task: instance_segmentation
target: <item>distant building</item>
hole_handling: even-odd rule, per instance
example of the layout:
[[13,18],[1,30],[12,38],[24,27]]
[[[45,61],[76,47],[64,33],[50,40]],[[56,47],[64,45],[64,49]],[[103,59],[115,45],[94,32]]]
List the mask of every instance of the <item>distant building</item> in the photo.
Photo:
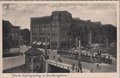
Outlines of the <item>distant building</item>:
[[[100,39],[100,35],[102,35],[102,38],[106,37],[105,36],[105,32],[103,31],[105,31],[102,24],[99,22],[93,22],[90,20],[84,20],[77,18],[73,18],[71,30],[71,32],[73,40],[76,40],[76,36],[78,40],[81,40],[81,44],[85,46],[85,45],[89,45],[93,43],[98,43]],[[104,42],[102,41],[103,39],[102,39],[101,42]],[[100,32],[101,31],[103,32]]]
[[[19,30],[20,26],[14,26],[9,21],[3,20],[3,40],[4,40],[3,46],[4,45],[4,47],[7,46],[9,44],[9,46],[11,48],[11,47],[17,47],[19,44],[20,29]],[[4,44],[5,43],[5,44]]]
[[45,42],[45,39],[47,39],[47,40],[51,45],[50,44],[51,48],[52,48],[56,49],[62,47],[62,46],[67,40],[68,42],[70,38],[69,34],[71,25],[72,25],[72,18],[71,14],[66,11],[54,11],[51,16],[39,17],[37,17],[31,18],[31,43],[33,43],[35,41]]
[[14,41],[14,45],[17,46],[19,45],[20,31],[20,28],[19,30],[20,26],[11,26],[10,30],[10,34],[13,41]]
[[2,34],[3,38],[2,36],[3,46],[3,52],[10,52],[8,51],[10,48],[10,41],[11,43],[10,38],[10,27],[13,25],[8,21],[3,20],[2,23],[2,32],[3,30]]

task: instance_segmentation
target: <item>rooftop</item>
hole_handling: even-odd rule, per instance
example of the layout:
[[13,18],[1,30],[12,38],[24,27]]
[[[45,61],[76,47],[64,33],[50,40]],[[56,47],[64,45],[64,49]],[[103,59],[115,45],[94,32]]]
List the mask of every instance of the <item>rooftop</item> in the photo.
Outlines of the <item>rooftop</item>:
[[35,56],[42,55],[44,53],[42,52],[36,48],[33,47],[31,48],[25,52],[26,55]]
[[13,26],[10,22],[6,20],[2,20],[3,26],[7,26],[12,27]]
[[49,23],[51,22],[51,16],[44,16],[42,17],[32,17],[31,19],[32,23],[36,24],[41,23],[39,24],[46,23],[44,24]]
[[52,17],[50,16],[44,16],[40,17],[33,17],[30,19],[47,19]]
[[51,13],[66,13],[71,15],[72,14],[67,11],[54,11]]
[[8,27],[16,28],[20,28],[20,26],[15,26],[11,24],[8,20],[3,20],[3,24],[6,25],[10,26]]
[[20,26],[10,26],[13,28],[20,28]]

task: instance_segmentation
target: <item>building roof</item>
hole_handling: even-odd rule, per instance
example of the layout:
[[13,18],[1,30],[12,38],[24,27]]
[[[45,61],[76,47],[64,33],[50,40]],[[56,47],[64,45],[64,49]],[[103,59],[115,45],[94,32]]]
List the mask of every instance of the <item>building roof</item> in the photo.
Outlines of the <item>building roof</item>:
[[60,14],[58,13],[63,13],[71,15],[72,14],[67,11],[53,11],[52,14],[55,13]]
[[33,24],[42,24],[51,23],[51,16],[44,16],[42,17],[32,17],[31,20]]
[[42,52],[36,48],[33,47],[31,48],[25,52],[25,55],[34,56],[42,55],[44,53]]
[[50,20],[51,16],[43,16],[41,17],[33,17],[30,19],[48,19],[49,18]]
[[10,26],[8,27],[16,28],[20,28],[20,26],[16,26],[12,25],[10,21],[6,20],[3,20],[3,24],[6,25]]
[[13,28],[20,28],[20,26],[10,26]]
[[12,27],[13,25],[7,20],[3,20],[2,19],[3,25],[8,25],[6,26]]

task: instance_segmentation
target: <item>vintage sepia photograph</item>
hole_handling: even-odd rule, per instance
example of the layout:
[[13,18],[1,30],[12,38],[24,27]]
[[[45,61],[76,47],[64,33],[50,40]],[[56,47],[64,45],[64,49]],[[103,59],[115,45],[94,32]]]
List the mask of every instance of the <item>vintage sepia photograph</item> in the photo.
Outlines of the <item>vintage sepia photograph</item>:
[[116,73],[117,71],[117,61],[118,57],[117,52],[117,30],[118,26],[117,21],[117,11],[116,4],[114,3],[90,3],[86,2],[82,3],[71,3],[73,2],[65,3],[47,3],[43,2],[45,3],[3,3],[2,6],[2,47],[3,45],[2,52],[3,69],[2,72],[5,73]]

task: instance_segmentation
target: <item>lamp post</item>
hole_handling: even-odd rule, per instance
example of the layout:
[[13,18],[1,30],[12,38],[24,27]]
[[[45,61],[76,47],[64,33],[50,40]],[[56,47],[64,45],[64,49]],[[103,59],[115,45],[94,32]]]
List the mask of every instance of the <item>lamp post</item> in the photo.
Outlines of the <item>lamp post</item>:
[[108,38],[106,38],[106,49],[108,53]]
[[47,39],[45,39],[45,59],[47,59]]
[[77,41],[78,41],[76,36],[76,50],[77,48]]
[[71,38],[70,40],[70,50],[71,48]]
[[79,51],[78,56],[79,54],[78,59],[78,67],[80,72],[82,73],[83,71],[82,70],[81,57],[81,41],[79,39]]
[[79,39],[79,57],[78,57],[80,61],[81,55],[81,41]]

